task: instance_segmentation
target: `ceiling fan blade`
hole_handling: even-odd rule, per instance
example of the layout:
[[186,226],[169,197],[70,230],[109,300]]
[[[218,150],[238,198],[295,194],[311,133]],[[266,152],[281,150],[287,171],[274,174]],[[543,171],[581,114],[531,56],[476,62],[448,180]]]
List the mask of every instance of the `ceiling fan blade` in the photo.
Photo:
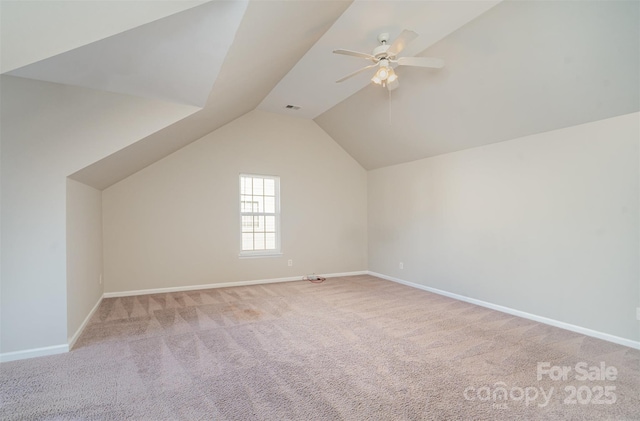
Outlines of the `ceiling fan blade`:
[[337,49],[339,50],[334,50],[333,53],[351,56],[368,59],[376,62],[376,58],[370,54],[364,53],[349,50]]
[[336,83],[339,83],[356,75],[366,70],[377,66],[377,64],[378,63],[367,66],[366,66],[342,78],[336,81]]
[[442,68],[444,65],[444,60],[439,58],[429,57],[400,57],[397,61],[398,65],[403,66],[411,66],[431,68]]
[[398,55],[406,46],[408,44],[419,36],[416,32],[409,30],[404,30],[396,39],[387,51],[387,54],[392,57]]

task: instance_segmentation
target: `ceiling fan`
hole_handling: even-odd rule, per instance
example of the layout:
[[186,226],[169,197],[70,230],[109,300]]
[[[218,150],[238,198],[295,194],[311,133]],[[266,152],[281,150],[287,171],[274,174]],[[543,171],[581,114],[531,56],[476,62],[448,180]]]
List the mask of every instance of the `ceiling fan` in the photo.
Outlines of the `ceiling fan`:
[[390,91],[396,89],[399,85],[398,78],[394,70],[393,66],[409,66],[441,69],[444,65],[444,61],[440,58],[424,57],[397,57],[409,43],[419,36],[416,32],[409,30],[404,30],[393,43],[389,46],[389,33],[383,33],[378,36],[379,46],[375,48],[372,54],[364,53],[342,49],[334,50],[333,53],[352,56],[366,59],[371,61],[372,63],[336,81],[337,84],[371,68],[378,67],[378,69],[371,80],[374,83],[386,87]]

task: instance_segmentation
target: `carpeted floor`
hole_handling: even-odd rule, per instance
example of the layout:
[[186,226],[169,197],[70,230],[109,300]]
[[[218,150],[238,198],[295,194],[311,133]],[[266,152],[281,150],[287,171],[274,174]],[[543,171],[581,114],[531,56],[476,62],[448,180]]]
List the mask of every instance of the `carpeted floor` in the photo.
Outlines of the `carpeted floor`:
[[[0,419],[9,420],[343,420],[564,419],[640,419],[640,351],[635,350],[368,276],[333,278],[321,284],[299,282],[105,299],[71,353],[0,364]],[[536,372],[540,362],[555,376],[568,366],[567,378],[551,378],[545,371],[539,380]],[[584,366],[594,378],[580,381]]]

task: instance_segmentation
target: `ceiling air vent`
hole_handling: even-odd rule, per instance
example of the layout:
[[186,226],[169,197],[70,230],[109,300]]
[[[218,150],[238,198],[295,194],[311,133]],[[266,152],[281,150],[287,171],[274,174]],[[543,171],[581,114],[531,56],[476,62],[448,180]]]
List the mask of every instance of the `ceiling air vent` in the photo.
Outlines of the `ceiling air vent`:
[[293,105],[286,105],[285,108],[288,109],[294,110],[298,110],[302,107],[299,106]]

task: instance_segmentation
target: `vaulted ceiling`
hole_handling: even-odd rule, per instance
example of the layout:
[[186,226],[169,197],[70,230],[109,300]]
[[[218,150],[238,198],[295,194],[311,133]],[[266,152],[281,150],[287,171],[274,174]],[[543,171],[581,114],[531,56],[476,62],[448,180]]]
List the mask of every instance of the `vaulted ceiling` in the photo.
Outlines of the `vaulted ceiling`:
[[638,111],[640,106],[640,2],[593,1],[505,1],[419,54],[444,58],[446,66],[436,71],[405,67],[398,69],[400,86],[389,94],[373,85],[361,90],[317,117],[315,121],[368,170],[571,126]]
[[[212,1],[27,1],[1,0],[2,74],[151,98],[199,107],[194,113],[77,172],[72,177],[102,190],[255,108],[314,120],[367,170],[628,113],[640,110],[640,3],[636,1],[366,1],[277,1],[260,0]],[[401,55],[439,56],[446,61],[444,69],[397,68],[401,87],[391,92],[371,83],[368,71],[337,85],[335,80],[369,63],[362,59],[332,54],[332,50],[340,48],[370,53],[377,45],[376,35],[387,31],[393,40],[405,27],[420,34]],[[299,111],[284,108],[288,104],[300,106]]]

